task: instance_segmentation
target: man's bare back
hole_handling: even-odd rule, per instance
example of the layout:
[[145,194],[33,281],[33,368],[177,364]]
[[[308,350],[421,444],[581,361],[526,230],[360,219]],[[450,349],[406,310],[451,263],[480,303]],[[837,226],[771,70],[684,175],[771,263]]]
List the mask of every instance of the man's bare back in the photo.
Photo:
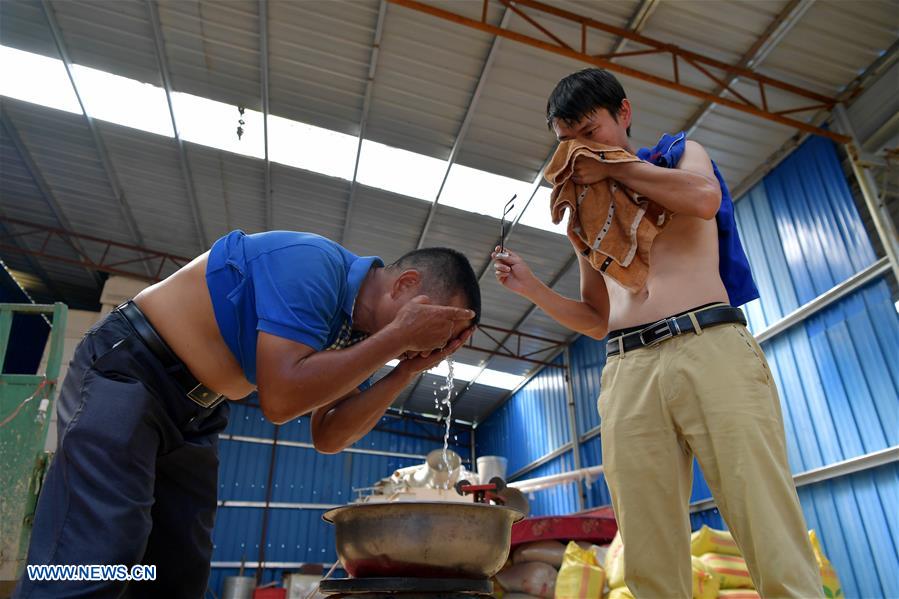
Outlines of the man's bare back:
[[239,399],[251,393],[255,387],[245,377],[239,365],[221,335],[215,317],[205,275],[208,256],[206,252],[166,279],[146,289],[136,296],[134,300],[160,335],[199,381],[211,389],[232,399]]

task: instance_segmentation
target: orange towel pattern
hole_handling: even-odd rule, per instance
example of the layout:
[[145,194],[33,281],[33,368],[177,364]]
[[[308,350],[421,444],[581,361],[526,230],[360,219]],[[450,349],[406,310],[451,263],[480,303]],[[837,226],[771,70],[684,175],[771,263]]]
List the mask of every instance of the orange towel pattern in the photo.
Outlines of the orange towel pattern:
[[654,238],[671,219],[671,212],[612,179],[606,179],[590,185],[576,185],[571,179],[575,161],[581,157],[608,163],[640,162],[639,158],[624,149],[579,140],[561,142],[544,172],[545,179],[553,185],[550,205],[553,222],[558,225],[567,209],[569,213],[568,235],[578,251],[587,257],[593,268],[609,276],[631,291],[636,292],[644,288],[648,276],[650,252]]

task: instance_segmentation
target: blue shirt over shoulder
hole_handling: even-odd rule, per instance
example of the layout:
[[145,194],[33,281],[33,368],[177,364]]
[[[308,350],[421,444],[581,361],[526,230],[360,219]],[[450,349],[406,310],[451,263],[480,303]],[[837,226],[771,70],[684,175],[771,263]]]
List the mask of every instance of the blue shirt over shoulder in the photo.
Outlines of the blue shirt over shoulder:
[[[716,216],[719,244],[719,274],[728,294],[730,305],[739,306],[759,297],[759,293],[753,278],[749,263],[740,241],[734,215],[734,205],[728,188],[716,164],[712,161],[713,170],[720,186],[722,197],[721,204]],[[638,149],[637,155],[640,159],[665,168],[676,168],[685,151],[686,135],[683,131],[675,135],[664,134],[655,147]]]
[[314,234],[288,231],[274,231],[248,235],[238,229],[217,240],[210,251],[206,272],[206,278],[217,323],[222,336],[250,382],[256,384],[257,333],[261,331],[307,345],[317,351],[343,348],[350,343],[353,307],[362,282],[373,265],[384,266],[380,258],[356,256],[335,242]]

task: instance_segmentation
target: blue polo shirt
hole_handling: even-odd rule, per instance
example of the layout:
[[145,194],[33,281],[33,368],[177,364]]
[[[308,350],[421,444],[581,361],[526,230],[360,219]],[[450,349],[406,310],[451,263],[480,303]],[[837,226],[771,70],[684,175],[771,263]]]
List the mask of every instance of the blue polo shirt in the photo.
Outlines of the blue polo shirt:
[[216,320],[223,338],[251,383],[256,384],[256,363],[257,333],[261,331],[307,345],[318,351],[345,347],[354,341],[351,337],[353,307],[362,282],[373,265],[384,266],[380,258],[356,256],[335,242],[314,234],[288,231],[274,231],[248,235],[238,229],[217,240],[209,253],[206,276]]
[[[759,292],[754,281],[749,263],[740,241],[734,215],[734,205],[728,188],[716,164],[712,161],[713,170],[720,186],[722,197],[721,204],[716,216],[719,245],[719,274],[728,294],[730,305],[740,306],[759,297]],[[656,146],[652,148],[641,148],[636,154],[640,159],[665,168],[676,168],[685,151],[686,135],[683,131],[675,135],[663,134]]]

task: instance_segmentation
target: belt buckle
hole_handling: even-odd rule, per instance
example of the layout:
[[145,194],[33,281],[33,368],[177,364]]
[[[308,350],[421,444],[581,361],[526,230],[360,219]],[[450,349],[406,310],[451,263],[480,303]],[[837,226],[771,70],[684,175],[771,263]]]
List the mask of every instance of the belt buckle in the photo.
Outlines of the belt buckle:
[[221,400],[223,396],[214,392],[203,384],[199,384],[186,393],[187,397],[197,404],[204,408],[209,408],[213,407]]
[[[644,346],[650,346],[672,337],[674,336],[669,319],[662,319],[641,330],[638,335],[641,342]],[[659,334],[648,341],[644,336],[646,333]],[[662,325],[666,326],[663,332],[659,327]]]

